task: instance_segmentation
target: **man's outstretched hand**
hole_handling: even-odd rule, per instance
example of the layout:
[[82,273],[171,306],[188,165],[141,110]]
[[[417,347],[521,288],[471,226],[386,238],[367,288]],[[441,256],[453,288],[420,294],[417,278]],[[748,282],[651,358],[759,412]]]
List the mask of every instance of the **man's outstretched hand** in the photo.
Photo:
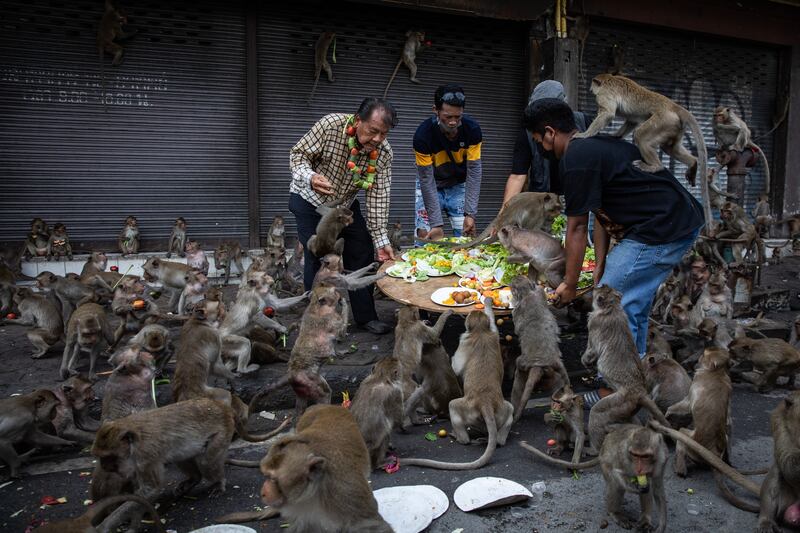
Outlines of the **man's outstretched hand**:
[[379,262],[384,262],[388,260],[395,260],[394,250],[391,245],[387,245],[377,250],[377,258]]
[[576,296],[576,288],[570,286],[563,282],[558,286],[555,292],[557,298],[554,305],[559,308],[566,306],[574,300]]

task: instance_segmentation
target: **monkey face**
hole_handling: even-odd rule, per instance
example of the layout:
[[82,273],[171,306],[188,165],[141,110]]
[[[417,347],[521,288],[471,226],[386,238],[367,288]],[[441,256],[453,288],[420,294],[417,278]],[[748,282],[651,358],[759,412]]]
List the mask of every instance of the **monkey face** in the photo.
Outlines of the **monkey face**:
[[45,271],[41,273],[36,277],[37,285],[40,288],[47,288],[54,284],[58,279],[56,275],[50,272]]
[[755,340],[744,337],[737,337],[727,346],[731,357],[735,360],[749,359],[750,356],[754,349],[756,342]]
[[135,216],[128,216],[125,221],[125,225],[132,228],[136,228],[138,226],[138,222]]
[[353,213],[350,209],[342,207],[338,208],[337,221],[341,224],[347,226],[354,222]]
[[75,409],[80,410],[84,409],[88,403],[95,400],[95,395],[93,390],[91,381],[81,375],[70,377],[61,387],[68,404]]
[[610,309],[619,306],[621,301],[621,293],[609,286],[601,286],[595,288],[593,292],[593,309],[597,311],[605,309]]
[[261,491],[262,501],[272,507],[279,508],[288,503],[300,503],[306,500],[309,504],[314,496],[314,490],[312,486],[323,474],[325,459],[317,455],[311,447],[299,437],[294,436],[285,438],[274,445],[266,457],[262,461],[260,468],[266,478]]
[[186,228],[186,224],[185,220],[181,217],[180,217],[175,220],[175,227],[179,229],[183,230]]

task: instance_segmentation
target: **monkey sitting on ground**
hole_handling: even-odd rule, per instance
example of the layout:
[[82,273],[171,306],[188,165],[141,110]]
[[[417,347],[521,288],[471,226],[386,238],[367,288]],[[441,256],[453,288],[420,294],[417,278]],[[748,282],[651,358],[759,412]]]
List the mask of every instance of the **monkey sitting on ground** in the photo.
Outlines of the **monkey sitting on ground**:
[[187,266],[192,270],[201,272],[207,276],[209,268],[209,263],[204,251],[200,247],[198,241],[188,240],[185,246],[185,254],[187,262]]
[[485,430],[488,434],[488,443],[481,457],[469,463],[452,463],[412,458],[400,460],[401,464],[448,470],[467,470],[480,468],[490,461],[497,445],[504,446],[513,421],[514,407],[502,397],[503,366],[497,329],[490,299],[486,297],[484,311],[471,311],[465,322],[466,332],[462,334],[452,364],[456,374],[462,375],[464,386],[464,396],[450,402],[449,409],[453,432],[458,442],[466,445],[472,442],[467,428]]
[[534,389],[548,374],[553,377],[551,388],[556,390],[570,383],[569,377],[562,360],[559,345],[559,329],[555,318],[548,305],[544,290],[527,277],[517,276],[512,280],[511,291],[515,306],[512,312],[515,331],[519,339],[521,354],[516,362],[516,368],[511,396],[511,402],[514,407],[514,422],[518,421]]
[[510,254],[506,260],[510,263],[529,263],[529,278],[538,281],[541,277],[553,288],[557,288],[563,280],[566,266],[566,253],[559,240],[548,233],[538,229],[523,229],[516,226],[503,226],[497,234],[500,241]]
[[30,288],[17,288],[12,300],[21,314],[17,319],[0,319],[0,325],[18,325],[30,327],[26,334],[27,338],[36,349],[31,355],[32,358],[37,359],[45,355],[57,342],[63,338],[64,330],[61,314],[54,303],[44,296],[32,292]]
[[797,373],[800,369],[800,351],[781,339],[772,338],[752,339],[739,333],[728,346],[732,360],[737,363],[746,362],[751,362],[755,371],[742,374],[743,378],[754,384],[759,392],[764,392],[774,388],[779,377],[784,376],[788,377],[788,385],[793,388],[798,385]]
[[418,84],[422,82],[416,78],[417,69],[416,60],[416,56],[420,53],[425,42],[425,31],[418,31],[410,30],[405,33],[406,39],[401,56],[388,82],[382,97],[386,98],[389,89],[393,81],[399,70],[401,64],[405,64],[409,70],[411,82]]
[[95,396],[92,386],[93,382],[83,375],[76,375],[59,385],[54,386],[51,390],[59,401],[60,405],[56,406],[54,415],[47,425],[51,425],[55,430],[56,435],[65,439],[79,443],[91,444],[95,436],[95,432],[99,426],[99,422],[92,419],[89,415],[89,403],[95,400]]
[[544,415],[544,423],[552,428],[555,436],[556,444],[548,449],[548,454],[556,456],[561,455],[564,449],[573,448],[572,462],[580,462],[585,440],[584,427],[584,401],[582,395],[574,393],[568,383],[554,392],[551,398],[551,404],[550,411]]
[[50,234],[50,229],[43,219],[37,217],[32,220],[30,231],[23,246],[22,251],[20,255],[22,259],[33,257],[41,257],[46,255],[47,251]]
[[665,413],[673,405],[683,400],[689,393],[690,387],[692,382],[685,369],[667,353],[659,353],[647,354],[644,360],[646,384],[651,397],[661,411]]
[[699,324],[704,318],[724,318],[731,319],[733,316],[733,309],[732,294],[730,289],[727,284],[727,278],[724,272],[721,270],[711,275],[695,305],[692,310],[694,317],[692,321]]
[[110,359],[110,363],[114,366],[114,370],[106,382],[103,395],[101,420],[104,422],[125,417],[133,413],[156,408],[152,381],[155,375],[153,355],[137,344],[131,344],[124,350],[116,354]]
[[264,504],[279,511],[282,518],[290,523],[286,533],[302,533],[316,531],[391,533],[392,529],[378,513],[378,507],[367,481],[370,471],[369,455],[358,428],[350,413],[340,406],[311,406],[298,422],[296,434],[284,437],[272,446],[261,464],[261,472],[267,477],[260,491]]
[[113,334],[104,309],[100,305],[93,303],[86,303],[77,308],[68,322],[65,340],[65,347],[60,368],[60,374],[63,380],[75,373],[75,368],[81,351],[88,351],[90,355],[89,378],[93,380],[96,376],[94,371],[97,357],[101,350],[103,339],[110,345],[113,341]]
[[140,241],[139,236],[138,222],[135,216],[129,215],[125,220],[125,224],[118,237],[118,247],[123,257],[127,255],[134,255],[138,253]]
[[155,362],[156,371],[156,375],[162,374],[165,367],[172,357],[174,353],[174,347],[170,337],[169,330],[164,326],[157,324],[150,324],[143,327],[130,341],[129,345],[137,345],[151,354]]
[[397,358],[387,357],[375,364],[370,375],[361,383],[350,410],[359,428],[370,455],[372,469],[383,467],[386,462],[386,453],[390,445],[390,438],[393,430],[401,427],[403,420],[403,394],[401,381],[402,368]]
[[321,258],[330,253],[334,253],[338,255],[342,255],[344,248],[344,238],[337,238],[344,228],[353,223],[353,212],[346,207],[342,206],[331,207],[324,205],[320,205],[316,210],[322,217],[317,225],[315,234],[310,237],[307,243],[308,250],[317,258]]
[[595,287],[593,294],[593,310],[590,314],[588,325],[588,341],[586,350],[581,359],[582,364],[588,368],[596,365],[598,372],[615,392],[603,398],[591,408],[589,419],[589,433],[592,449],[586,451],[594,456],[598,453],[610,425],[616,423],[628,423],[640,408],[646,408],[654,418],[668,426],[664,416],[655,403],[647,394],[645,374],[628,323],[627,317],[621,306],[621,293],[608,286]]
[[[61,305],[61,314],[65,325],[67,324],[74,309],[86,303],[97,301],[97,295],[94,289],[76,280],[65,277],[59,276],[47,271],[44,271],[36,276],[37,286],[42,289],[50,289]],[[106,285],[104,288],[111,292],[110,287]]]
[[765,179],[765,191],[769,193],[770,187],[770,171],[768,162],[762,149],[752,141],[751,131],[747,125],[730,107],[718,106],[714,112],[712,124],[713,131],[718,150],[733,150],[739,152],[749,148],[758,154],[764,165]]
[[112,509],[120,504],[127,502],[135,502],[144,507],[148,515],[153,519],[155,526],[160,533],[167,533],[158,514],[149,501],[139,496],[132,494],[120,494],[109,497],[92,504],[88,511],[78,518],[62,520],[54,522],[47,522],[35,530],[39,533],[97,533],[97,528]]
[[53,231],[48,240],[46,258],[50,261],[54,256],[58,258],[66,256],[68,260],[72,260],[73,256],[71,244],[70,244],[65,225],[61,223],[56,223],[53,228]]
[[184,288],[186,283],[186,274],[191,271],[190,267],[186,264],[169,261],[165,261],[156,257],[150,257],[142,266],[144,280],[149,283],[161,283],[165,287],[171,290],[172,294],[169,304],[169,309],[173,312],[177,312],[180,295]]
[[424,411],[433,417],[440,419],[449,417],[449,402],[463,396],[463,391],[456,375],[452,368],[450,358],[442,346],[440,342],[423,345],[420,362],[413,374],[423,383],[404,401],[405,418],[415,425],[424,423],[417,413],[417,407],[421,402]]
[[272,224],[271,224],[267,234],[267,248],[272,248],[285,249],[285,227],[284,218],[280,215],[276,215],[273,220]]
[[239,273],[244,273],[244,268],[242,262],[242,252],[239,242],[222,243],[214,250],[214,259],[215,265],[218,275],[223,272],[224,279],[223,284],[228,285],[231,274],[231,269],[234,264],[237,268]]
[[51,390],[41,389],[23,395],[0,399],[0,459],[8,465],[11,478],[20,478],[19,469],[23,460],[15,450],[13,444],[24,442],[36,446],[50,447],[57,446],[74,446],[72,442],[56,436],[44,433],[39,429],[39,425],[50,420],[53,412],[60,402]]
[[183,217],[178,217],[175,222],[171,235],[169,239],[168,248],[166,254],[166,258],[171,258],[172,253],[176,253],[181,257],[185,257],[185,247],[187,238],[186,231],[187,224]]
[[[662,533],[666,530],[667,509],[663,479],[669,452],[662,436],[648,428],[630,424],[612,425],[601,447],[599,457],[583,463],[572,463],[552,458],[525,442],[520,442],[521,446],[548,462],[575,470],[590,468],[600,464],[606,486],[606,509],[611,518],[623,529],[632,529],[636,526],[639,531],[654,531]],[[637,493],[640,499],[641,515],[638,523],[633,523],[624,515],[622,506],[625,492]],[[652,511],[654,502],[657,507],[659,524],[657,530],[653,525]]]
[[112,312],[120,318],[120,323],[114,333],[113,340],[109,347],[109,351],[113,351],[126,334],[136,335],[146,325],[155,323],[161,315],[157,304],[145,295],[145,286],[139,278],[124,277],[115,290],[111,306]]
[[178,304],[178,314],[182,315],[190,311],[198,303],[204,300],[209,287],[208,279],[202,272],[196,271],[189,271],[185,276],[185,286],[180,296]]

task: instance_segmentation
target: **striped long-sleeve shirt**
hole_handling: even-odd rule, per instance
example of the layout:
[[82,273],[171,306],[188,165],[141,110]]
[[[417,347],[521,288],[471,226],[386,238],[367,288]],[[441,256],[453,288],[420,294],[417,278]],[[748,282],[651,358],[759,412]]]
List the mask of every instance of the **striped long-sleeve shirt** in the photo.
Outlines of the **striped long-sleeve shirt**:
[[[351,174],[346,166],[350,152],[347,143],[346,127],[351,115],[343,114],[331,114],[323,117],[306,133],[290,151],[290,166],[292,177],[290,192],[297,194],[310,203],[317,206],[337,200],[342,200],[344,205],[350,205],[361,189],[354,183]],[[366,217],[367,227],[376,248],[380,248],[389,244],[387,228],[390,203],[391,169],[393,154],[391,147],[385,139],[378,147],[377,170],[373,187],[365,192],[366,198]],[[323,175],[330,181],[333,191],[332,195],[322,195],[311,188],[311,178],[313,174]],[[359,154],[356,165],[363,168],[367,166],[368,154],[365,150]]]

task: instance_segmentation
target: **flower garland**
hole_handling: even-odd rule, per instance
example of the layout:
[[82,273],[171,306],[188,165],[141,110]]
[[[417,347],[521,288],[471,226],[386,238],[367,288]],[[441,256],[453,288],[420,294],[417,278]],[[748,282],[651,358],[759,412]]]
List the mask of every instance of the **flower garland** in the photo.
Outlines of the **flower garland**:
[[357,166],[356,162],[360,151],[357,147],[358,143],[356,136],[356,129],[354,125],[354,117],[349,118],[345,132],[348,137],[347,141],[347,145],[350,150],[350,154],[346,165],[356,186],[366,190],[371,189],[375,181],[378,152],[377,150],[373,150],[369,153],[368,166],[364,168]]

